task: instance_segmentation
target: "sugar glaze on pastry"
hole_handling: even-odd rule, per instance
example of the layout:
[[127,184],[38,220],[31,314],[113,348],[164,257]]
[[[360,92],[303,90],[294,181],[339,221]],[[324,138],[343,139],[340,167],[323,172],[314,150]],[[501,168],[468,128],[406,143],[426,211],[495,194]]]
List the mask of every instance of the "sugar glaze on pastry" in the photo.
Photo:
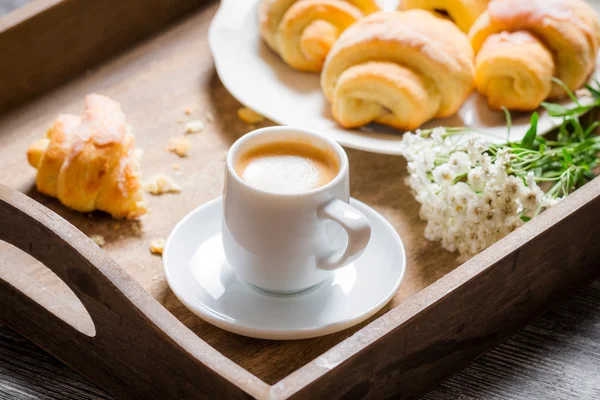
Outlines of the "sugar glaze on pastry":
[[487,11],[480,16],[471,29],[469,36],[476,55],[476,67],[475,82],[477,90],[486,96],[491,108],[498,109],[504,106],[510,109],[528,111],[536,109],[543,100],[565,97],[565,91],[558,85],[551,82],[552,77],[558,78],[572,91],[582,87],[595,67],[600,35],[600,26],[596,15],[591,7],[583,0],[491,0]]
[[405,10],[417,8],[433,12],[452,21],[464,32],[468,32],[470,28],[475,21],[487,8],[489,0],[402,0],[400,4],[400,9]]
[[327,58],[321,77],[321,85],[326,98],[331,102],[333,118],[341,125],[348,128],[358,127],[372,122],[376,122],[407,130],[415,129],[432,118],[452,115],[458,110],[473,88],[473,52],[466,35],[451,22],[424,10],[415,9],[401,12],[379,12],[362,19],[343,33],[335,44]]
[[342,32],[359,19],[380,9],[375,0],[262,0],[259,7],[260,34],[270,48],[280,55],[285,62],[292,67],[299,70],[316,72],[321,71],[324,61],[332,46]]
[[91,93],[85,97],[85,111],[81,117],[67,114],[59,115],[45,137],[33,143],[27,151],[29,164],[37,169],[36,186],[41,193],[58,198],[65,206],[81,212],[104,211],[116,218],[134,219],[147,212],[143,198],[139,174],[139,160],[142,151],[134,148],[135,140],[134,136],[125,122],[125,117],[121,110],[119,103],[107,97]]

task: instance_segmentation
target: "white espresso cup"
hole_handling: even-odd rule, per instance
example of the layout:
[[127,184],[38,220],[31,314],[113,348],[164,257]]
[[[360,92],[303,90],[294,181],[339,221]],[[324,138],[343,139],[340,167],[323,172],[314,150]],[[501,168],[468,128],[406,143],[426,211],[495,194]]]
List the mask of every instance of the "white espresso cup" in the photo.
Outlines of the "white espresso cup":
[[[238,276],[248,283],[266,291],[288,293],[305,290],[324,281],[334,270],[344,267],[359,257],[367,246],[371,232],[369,221],[361,212],[349,205],[349,169],[347,156],[342,147],[335,142],[319,134],[307,130],[290,127],[271,127],[257,130],[247,134],[234,143],[227,155],[222,228],[223,244],[226,258]],[[271,143],[286,141],[307,143],[337,158],[339,172],[329,183],[310,191],[289,194],[268,192],[251,186],[236,173],[236,164],[242,155],[251,149]]]

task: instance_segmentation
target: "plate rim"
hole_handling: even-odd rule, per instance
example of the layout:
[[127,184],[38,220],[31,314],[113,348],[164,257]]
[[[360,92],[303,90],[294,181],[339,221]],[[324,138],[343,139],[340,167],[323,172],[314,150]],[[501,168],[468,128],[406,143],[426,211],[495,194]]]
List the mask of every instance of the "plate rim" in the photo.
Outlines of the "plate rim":
[[[237,101],[255,110],[277,124],[284,126],[292,126],[297,125],[304,128],[318,131],[346,147],[378,154],[401,155],[403,151],[402,142],[404,131],[396,131],[388,134],[380,132],[358,132],[332,126],[318,126],[281,120],[278,116],[265,106],[257,104],[242,91],[237,90],[227,73],[223,73],[224,54],[218,45],[217,31],[226,25],[223,18],[227,18],[226,10],[231,6],[235,6],[235,0],[221,0],[218,10],[211,21],[208,31],[208,43],[219,78],[226,89]],[[556,118],[551,117],[542,110],[538,110],[540,114],[540,121],[538,125],[538,133],[542,135],[554,129],[558,126]],[[492,142],[497,141],[501,142],[505,141],[505,136],[490,132]],[[600,52],[597,58],[596,70],[591,77],[600,77],[600,68],[598,64],[600,57]],[[248,8],[254,12],[260,0],[245,0],[253,2]],[[528,124],[524,121],[516,125],[513,119],[513,132],[522,125],[527,129]],[[511,140],[520,140],[520,138],[515,138]],[[440,121],[439,127],[444,124]],[[494,129],[502,129],[501,126]],[[481,128],[482,132],[487,128]],[[594,6],[594,2],[589,2]],[[581,99],[585,102],[585,97]]]
[[[233,3],[234,0],[221,0],[219,7],[216,13],[210,23],[208,33],[208,43],[218,76],[223,85],[229,94],[242,104],[254,110],[268,119],[279,125],[286,126],[293,126],[282,121],[274,114],[269,110],[260,106],[250,105],[251,101],[249,101],[235,89],[235,87],[227,77],[227,74],[222,74],[222,58],[218,55],[222,53],[218,49],[216,35],[216,31],[221,27],[221,19],[225,17],[226,4]],[[402,149],[400,145],[404,132],[398,130],[396,139],[393,140],[388,137],[384,139],[377,139],[378,134],[371,134],[367,132],[361,132],[360,136],[370,136],[378,140],[384,140],[386,145],[395,145],[395,147],[383,148],[384,144],[378,146],[357,144],[353,141],[338,137],[336,132],[324,134],[345,147],[377,154],[398,155],[402,155]],[[302,128],[321,131],[324,130],[314,127],[302,126]],[[248,0],[257,3],[252,6],[254,10],[258,5],[259,0]],[[359,135],[349,130],[343,130],[350,134]]]

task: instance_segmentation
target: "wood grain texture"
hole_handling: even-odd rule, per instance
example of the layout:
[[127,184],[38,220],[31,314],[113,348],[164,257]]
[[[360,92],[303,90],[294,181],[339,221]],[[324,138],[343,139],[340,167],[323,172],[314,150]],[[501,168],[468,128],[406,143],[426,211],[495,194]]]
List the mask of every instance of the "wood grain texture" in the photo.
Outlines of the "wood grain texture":
[[[0,231],[0,239],[15,246],[40,261],[68,285],[83,304],[95,324],[95,331],[87,335],[74,329],[38,303],[29,294],[31,287],[22,285],[23,279],[0,280],[0,318],[50,352],[122,398],[141,398],[154,399],[208,397],[246,398],[250,394],[262,397],[268,390],[268,386],[218,353],[190,332],[113,262],[87,237],[66,221],[21,193],[0,184],[0,219],[4,228]],[[18,265],[2,264],[2,276],[23,275]],[[170,381],[169,385],[159,383],[163,379]]]
[[587,281],[599,276],[600,248],[596,245],[600,223],[600,177],[569,196],[568,200],[547,211],[436,282],[413,296],[353,336],[284,379],[272,390],[273,394],[283,397],[304,398],[332,396],[353,396],[359,393],[364,398],[412,398],[420,394],[498,343],[528,320],[539,315],[559,299],[573,292]]
[[435,400],[458,399],[463,400],[496,399],[526,400],[533,399],[561,400],[582,399],[600,399],[600,381],[597,376],[600,369],[600,281],[596,281],[591,285],[583,289],[570,299],[559,305],[470,365],[465,369],[423,396],[423,400]]
[[[177,26],[150,40],[86,75],[0,119],[0,151],[5,157],[1,163],[0,182],[24,192],[65,218],[86,234],[102,234],[107,242],[104,250],[124,270],[190,329],[218,351],[269,384],[274,384],[357,331],[358,327],[333,335],[304,341],[278,342],[246,338],[225,332],[205,322],[187,310],[175,297],[164,280],[161,259],[148,251],[149,242],[156,238],[165,238],[178,221],[192,209],[221,195],[224,175],[224,157],[229,146],[239,137],[254,128],[238,120],[236,112],[240,105],[225,89],[216,75],[207,45],[207,29],[217,6],[212,6],[205,11],[194,14]],[[142,167],[145,178],[161,171],[171,175],[184,187],[181,195],[149,196],[150,213],[139,221],[114,221],[99,213],[85,215],[68,210],[55,200],[38,194],[34,186],[35,171],[27,165],[25,151],[31,142],[41,136],[60,112],[80,113],[83,106],[83,95],[93,91],[107,95],[121,102],[125,113],[136,134],[137,145],[145,151]],[[454,254],[448,253],[436,244],[423,239],[424,224],[418,219],[418,205],[403,182],[407,164],[402,158],[348,150],[351,168],[352,196],[372,206],[389,219],[402,236],[406,247],[411,249],[408,255],[409,268],[401,288],[395,298],[379,315],[394,307],[404,299],[426,287],[459,265]],[[204,132],[188,136],[192,144],[189,157],[180,158],[163,150],[170,137],[184,134],[184,125],[177,120],[203,119],[207,122]],[[7,248],[5,257],[13,264],[21,264],[22,271],[40,281],[51,281],[49,274],[36,263],[21,262],[23,255]],[[214,113],[214,124],[206,121],[206,112]],[[188,106],[194,110],[188,118],[183,112]],[[182,166],[179,174],[171,168],[174,163]]]
[[114,397],[100,388],[35,345],[30,341],[5,326],[0,325],[0,399],[5,400],[63,399],[94,400],[112,399]]
[[16,106],[38,94],[45,92],[124,49],[133,43],[155,32],[169,23],[208,2],[208,0],[179,0],[173,1],[147,0],[142,3],[138,0],[109,0],[95,1],[65,0],[37,0],[18,9],[0,21],[0,76],[12,79],[0,79],[0,111]]
[[[594,182],[563,204],[523,228],[487,252],[458,269],[457,257],[423,238],[424,223],[418,219],[418,205],[403,182],[407,164],[402,158],[350,151],[352,196],[376,208],[399,232],[408,251],[408,271],[399,292],[383,311],[360,326],[321,338],[302,341],[280,342],[251,339],[224,332],[193,315],[175,298],[164,280],[160,258],[147,251],[150,240],[165,236],[188,211],[221,195],[225,152],[237,138],[254,128],[239,121],[235,115],[239,105],[226,91],[215,74],[207,42],[208,23],[216,10],[216,4],[192,15],[175,26],[86,74],[0,118],[0,182],[25,193],[50,208],[86,234],[102,234],[107,241],[104,251],[147,292],[195,334],[179,330],[193,346],[185,347],[189,354],[200,348],[199,356],[214,357],[216,368],[234,372],[239,384],[260,397],[371,396],[388,396],[399,392],[406,397],[416,396],[481,353],[558,299],[598,273],[588,267],[599,250],[588,244],[599,231],[599,181]],[[146,177],[159,172],[172,173],[184,188],[181,194],[149,198],[151,213],[138,221],[119,222],[99,213],[83,215],[64,208],[55,200],[37,194],[33,185],[35,172],[26,163],[25,152],[29,144],[42,135],[59,112],[80,113],[84,95],[94,90],[120,101],[145,155],[142,167]],[[14,248],[0,243],[0,274],[13,285],[4,282],[0,304],[7,305],[34,281],[55,288],[56,281],[49,271]],[[20,321],[14,307],[5,309],[5,317],[18,331],[24,332],[55,354],[64,354],[64,344],[42,334],[41,324],[55,325],[55,316],[44,312],[39,320]],[[182,120],[203,119],[208,123],[204,132],[189,136],[192,145],[189,157],[181,159],[163,150],[170,136],[183,135]],[[53,307],[69,311],[75,318],[84,315],[65,288],[56,290]],[[123,306],[131,319],[139,318],[123,298],[113,306],[116,315]],[[154,384],[175,390],[174,381],[147,381],[146,390]],[[34,301],[22,302],[30,315],[40,308]],[[101,375],[103,385],[113,390],[123,387]],[[579,242],[574,242],[574,226],[589,235]],[[96,301],[81,299],[94,319]],[[106,356],[120,358],[123,342]],[[547,245],[558,256],[543,260]],[[74,366],[90,375],[91,370],[83,364]],[[251,374],[229,364],[228,358]],[[191,117],[183,113],[187,107],[193,108]],[[197,362],[180,353],[186,363]],[[214,354],[204,342],[226,357]],[[173,163],[182,166],[179,173],[172,168]],[[214,114],[215,122],[209,122],[208,111]],[[93,340],[78,336],[92,347]],[[147,351],[151,344],[138,344]],[[563,238],[560,229],[572,235]],[[96,330],[113,328],[96,325]],[[140,360],[149,356],[142,350]],[[369,354],[361,351],[369,344]],[[136,338],[127,336],[125,344]]]
[[[600,398],[600,381],[597,376],[600,366],[600,281],[596,281],[550,311],[517,333],[423,396],[422,400],[593,400]],[[29,341],[8,328],[0,326],[0,399],[12,400],[16,398],[28,400],[39,399],[71,400],[110,399],[114,398],[52,357]]]

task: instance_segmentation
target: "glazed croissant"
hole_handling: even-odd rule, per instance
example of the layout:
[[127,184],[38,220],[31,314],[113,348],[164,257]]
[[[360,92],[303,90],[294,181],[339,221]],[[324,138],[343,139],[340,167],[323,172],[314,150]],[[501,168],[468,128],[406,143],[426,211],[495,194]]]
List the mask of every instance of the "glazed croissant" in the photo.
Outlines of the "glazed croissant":
[[504,106],[510,109],[526,111],[535,110],[546,98],[559,98],[565,96],[565,91],[558,85],[551,82],[552,77],[558,78],[571,90],[576,90],[582,86],[594,68],[599,41],[600,27],[596,16],[592,8],[582,0],[523,1],[519,0],[492,0],[487,11],[480,16],[471,29],[469,36],[476,55],[476,65],[475,84],[478,91],[487,96],[490,108],[499,109]]
[[344,127],[357,127],[374,121],[401,129],[412,130],[433,118],[449,116],[458,110],[473,88],[473,52],[466,36],[453,23],[435,16],[429,12],[416,9],[402,12],[379,12],[362,19],[343,33],[335,44],[327,58],[321,77],[321,85],[326,98],[332,103],[332,113],[336,121]]
[[451,20],[464,32],[468,32],[470,28],[477,18],[486,10],[489,0],[402,0],[400,7],[401,10],[405,10],[417,8],[429,11],[434,12],[438,15]]
[[263,38],[270,48],[280,55],[285,62],[296,69],[304,71],[321,71],[324,61],[332,46],[342,32],[359,19],[379,9],[375,0],[262,0],[259,9],[260,33]]
[[125,123],[125,117],[118,103],[105,96],[91,94],[85,97],[85,110],[82,117],[71,115],[60,115],[48,131],[46,137],[33,143],[27,153],[29,163],[37,169],[36,186],[41,193],[57,198],[66,206],[81,212],[100,210],[110,213],[114,218],[125,218],[132,219],[146,213],[140,181],[138,159],[140,154],[134,150],[135,139]]

